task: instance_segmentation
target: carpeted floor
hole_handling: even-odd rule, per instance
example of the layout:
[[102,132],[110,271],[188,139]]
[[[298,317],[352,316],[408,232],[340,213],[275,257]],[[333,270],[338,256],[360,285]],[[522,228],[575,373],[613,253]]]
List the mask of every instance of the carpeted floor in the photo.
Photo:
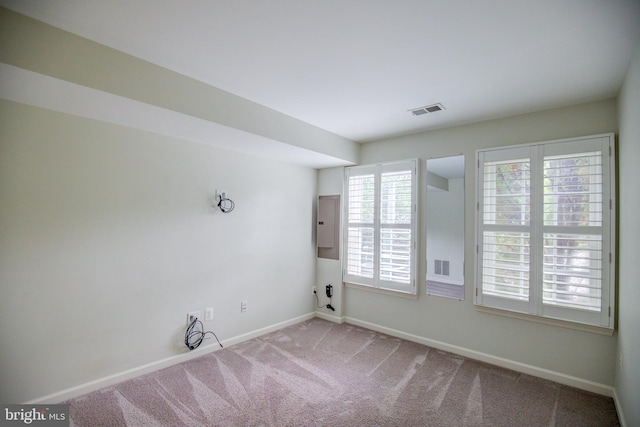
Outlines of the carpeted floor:
[[69,401],[72,426],[414,426],[619,426],[612,399],[468,359],[351,325],[312,319],[214,353],[88,394]]

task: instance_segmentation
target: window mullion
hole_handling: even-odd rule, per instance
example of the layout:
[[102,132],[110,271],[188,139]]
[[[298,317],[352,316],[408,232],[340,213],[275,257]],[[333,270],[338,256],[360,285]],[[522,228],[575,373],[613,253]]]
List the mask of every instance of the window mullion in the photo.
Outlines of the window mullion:
[[382,165],[377,165],[375,169],[374,190],[374,264],[373,268],[374,274],[374,283],[376,287],[380,287],[380,263],[381,241],[381,189],[382,169]]
[[529,309],[531,314],[541,315],[543,310],[542,302],[543,292],[543,273],[544,251],[543,221],[544,217],[544,165],[543,146],[531,147],[531,179],[530,184],[531,202],[530,213],[531,211],[530,224],[530,263],[529,290],[530,294]]

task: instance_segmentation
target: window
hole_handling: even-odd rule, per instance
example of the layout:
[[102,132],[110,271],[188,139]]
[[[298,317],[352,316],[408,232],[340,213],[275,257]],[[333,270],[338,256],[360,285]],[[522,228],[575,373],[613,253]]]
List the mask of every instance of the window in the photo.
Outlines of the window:
[[484,306],[613,329],[615,224],[613,135],[598,136],[482,151],[478,151],[477,198],[477,272],[475,304]]
[[343,280],[347,283],[412,294],[416,294],[417,180],[417,160],[406,161],[345,168],[345,226],[344,234],[346,251]]

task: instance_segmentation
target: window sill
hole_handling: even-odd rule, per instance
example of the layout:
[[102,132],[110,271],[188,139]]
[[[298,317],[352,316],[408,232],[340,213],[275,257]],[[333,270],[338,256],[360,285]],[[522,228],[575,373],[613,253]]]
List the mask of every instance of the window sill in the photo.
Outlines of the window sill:
[[344,282],[345,287],[376,293],[383,294],[410,299],[417,300],[419,295],[410,293],[404,292],[385,289],[377,288],[371,286],[352,283]]
[[476,309],[481,312],[491,314],[504,316],[539,323],[587,332],[609,336],[613,336],[615,329],[584,324],[561,320],[537,316],[516,312],[489,307],[475,305]]

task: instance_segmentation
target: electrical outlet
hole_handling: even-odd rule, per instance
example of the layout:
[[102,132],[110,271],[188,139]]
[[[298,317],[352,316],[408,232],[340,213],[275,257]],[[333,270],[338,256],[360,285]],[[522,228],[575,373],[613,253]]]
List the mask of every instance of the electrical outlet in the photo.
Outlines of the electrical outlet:
[[312,286],[312,295],[315,295],[317,291],[317,287],[316,286]]
[[214,311],[213,307],[209,307],[205,309],[205,314],[204,319],[205,321],[209,321],[213,319],[213,315]]
[[201,319],[201,312],[199,311],[192,311],[194,312],[189,312],[187,315],[187,326],[191,324],[195,318],[200,319]]
[[248,302],[246,300],[242,300],[244,301],[241,301],[241,312],[246,312],[248,308]]

